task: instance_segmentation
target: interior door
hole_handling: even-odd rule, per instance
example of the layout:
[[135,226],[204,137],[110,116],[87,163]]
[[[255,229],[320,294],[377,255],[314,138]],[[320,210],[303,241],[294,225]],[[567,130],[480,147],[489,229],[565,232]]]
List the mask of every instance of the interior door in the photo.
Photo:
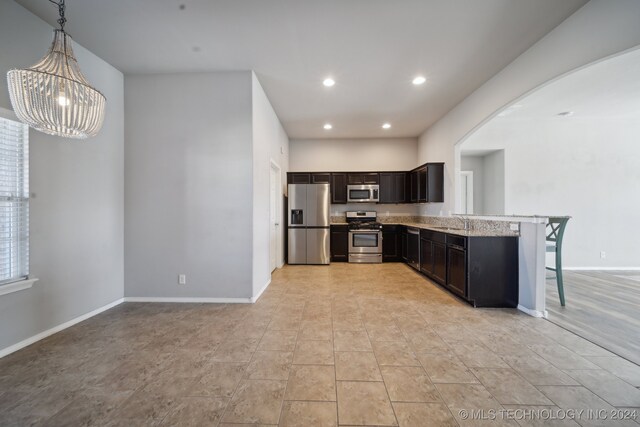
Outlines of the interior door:
[[272,168],[270,168],[270,211],[269,218],[270,240],[270,271],[274,271],[277,266],[277,241],[278,237],[277,230],[277,208],[278,204],[277,197],[277,180],[276,171]]

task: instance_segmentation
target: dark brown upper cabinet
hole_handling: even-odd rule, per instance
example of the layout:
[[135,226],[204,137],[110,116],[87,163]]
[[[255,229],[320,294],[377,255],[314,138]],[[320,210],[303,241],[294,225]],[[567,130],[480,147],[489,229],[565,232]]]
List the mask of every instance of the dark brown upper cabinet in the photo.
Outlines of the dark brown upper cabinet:
[[347,204],[347,173],[331,173],[331,181],[332,203],[335,204]]
[[379,175],[377,172],[363,173],[359,172],[357,173],[347,173],[347,179],[348,185],[374,184],[379,184]]
[[380,203],[411,203],[444,202],[444,163],[426,163],[408,172],[288,172],[286,181],[291,184],[312,184],[327,183],[331,184],[332,204],[347,204],[347,185],[380,184]]
[[405,203],[405,184],[406,172],[381,172],[379,174],[380,196],[379,203]]
[[311,173],[311,184],[320,184],[325,183],[330,184],[331,182],[331,173]]

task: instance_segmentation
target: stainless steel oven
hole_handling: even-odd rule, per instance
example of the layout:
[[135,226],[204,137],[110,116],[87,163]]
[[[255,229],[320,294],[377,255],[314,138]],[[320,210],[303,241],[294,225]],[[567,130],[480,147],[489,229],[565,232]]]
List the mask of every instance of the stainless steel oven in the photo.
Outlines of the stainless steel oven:
[[382,231],[378,230],[370,230],[363,229],[359,230],[353,230],[349,231],[349,262],[364,263],[377,263],[382,261]]
[[377,203],[379,200],[379,185],[375,184],[370,185],[347,185],[347,201],[350,203]]

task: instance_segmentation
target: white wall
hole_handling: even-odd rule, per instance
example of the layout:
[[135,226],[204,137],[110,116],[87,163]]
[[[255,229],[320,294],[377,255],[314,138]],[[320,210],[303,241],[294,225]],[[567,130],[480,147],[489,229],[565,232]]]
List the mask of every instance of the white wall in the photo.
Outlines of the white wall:
[[419,166],[418,157],[418,143],[416,138],[397,138],[393,139],[353,139],[349,140],[337,139],[291,140],[290,147],[290,171],[296,171],[400,171],[407,171]]
[[[125,287],[127,297],[177,297],[250,298],[253,294],[252,259],[253,206],[252,73],[247,71],[194,74],[132,75],[125,78],[126,143],[125,150]],[[187,284],[179,287],[176,276],[181,273],[187,274]]]
[[460,170],[455,145],[460,142],[477,127],[505,106],[534,89],[568,72],[640,44],[640,2],[635,0],[593,1],[589,2],[501,71],[423,133],[419,139],[419,163],[445,161],[445,204],[427,204],[420,210],[425,214],[437,214],[441,211],[454,211],[459,202],[454,191],[457,174]]
[[[281,168],[281,188],[279,194],[280,198],[285,193],[286,181],[286,174],[289,169],[288,153],[289,149],[289,139],[256,76],[252,72],[252,121],[253,145],[253,296],[257,295],[271,280],[270,258],[270,178],[271,160]],[[276,231],[279,236],[280,259],[284,259],[283,228]],[[278,203],[278,212],[282,213],[282,198]]]
[[[563,264],[568,267],[640,267],[640,229],[635,227],[640,209],[638,186],[640,179],[640,115],[621,118],[559,118],[531,120],[514,120],[494,119],[465,142],[464,149],[504,148],[507,184],[505,209],[507,214],[569,215],[573,217],[568,224],[563,245]],[[600,259],[600,251],[606,251],[606,259]]]
[[[30,190],[32,194],[30,205],[30,254],[31,276],[41,279],[30,289],[0,296],[0,350],[37,334],[106,305],[123,297],[123,150],[124,132],[123,99],[123,77],[120,72],[87,50],[74,43],[74,49],[81,68],[87,77],[107,98],[105,122],[99,136],[85,141],[71,140],[49,136],[30,129]],[[0,75],[4,76],[0,88],[0,107],[12,109],[4,77],[9,69],[27,67],[38,61],[46,52],[52,41],[53,32],[50,26],[12,1],[0,1]]]

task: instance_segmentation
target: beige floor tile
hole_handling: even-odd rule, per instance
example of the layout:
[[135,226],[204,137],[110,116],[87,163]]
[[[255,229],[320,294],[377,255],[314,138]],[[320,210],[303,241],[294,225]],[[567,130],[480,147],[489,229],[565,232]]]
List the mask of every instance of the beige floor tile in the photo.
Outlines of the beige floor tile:
[[318,401],[336,401],[335,371],[333,366],[325,365],[293,365],[290,375],[284,400]]
[[334,358],[333,345],[332,341],[312,341],[298,340],[295,348],[293,363],[296,364],[319,364],[334,365]]
[[542,358],[548,361],[556,367],[560,369],[600,369],[597,365],[593,364],[583,357],[558,344],[559,345],[530,345],[529,347]]
[[375,356],[380,366],[420,366],[420,364],[414,353],[406,342],[394,341],[396,342],[375,342],[372,344]]
[[287,381],[259,380],[244,380],[239,386],[233,397],[229,403],[222,421],[232,423],[267,424],[278,424]]
[[366,331],[342,331],[338,330],[334,332],[334,351],[372,351],[370,340]]
[[218,362],[249,362],[258,345],[259,341],[258,339],[230,339],[220,344],[211,357],[212,360]]
[[580,383],[613,406],[620,407],[635,407],[640,408],[640,390],[606,371],[602,370],[566,370],[565,372]]
[[397,326],[393,323],[385,320],[385,324],[379,324],[365,323],[365,327],[371,341],[405,341],[405,337]]
[[298,332],[297,331],[283,330],[268,330],[263,335],[257,348],[260,351],[281,351],[290,352],[294,351]]
[[586,357],[587,360],[612,373],[621,379],[636,387],[640,387],[640,366],[634,364],[626,360],[616,356],[617,357]]
[[[87,389],[69,404],[47,421],[47,424],[54,426],[69,426],[94,425],[102,423],[109,419],[116,409],[134,393],[131,391],[114,391],[108,392],[98,389]],[[0,396],[1,401],[3,396]],[[2,413],[7,413],[0,411]]]
[[518,426],[517,422],[508,419],[499,415],[502,407],[493,396],[489,393],[485,387],[480,384],[437,384],[436,386],[442,397],[453,415],[461,426],[481,426],[485,425],[510,426]]
[[422,366],[429,376],[432,382],[437,383],[477,383],[479,382],[469,369],[454,355],[450,354],[428,354],[419,354],[418,358]]
[[449,344],[453,351],[466,366],[470,368],[509,368],[507,364],[498,354],[494,353],[482,344],[472,344],[456,343],[458,342]]
[[400,427],[458,427],[457,423],[446,405],[442,403],[410,403],[394,402],[392,404]]
[[256,351],[247,367],[246,376],[249,379],[280,380],[288,380],[289,373],[293,358],[293,352],[269,351]]
[[247,366],[245,363],[212,363],[207,373],[194,383],[193,387],[187,395],[194,396],[219,397],[231,398],[241,380],[244,377]]
[[396,426],[398,425],[387,393],[384,384],[380,382],[356,382],[338,381],[337,386],[338,408],[338,420],[341,425],[363,425]]
[[320,340],[327,341],[333,339],[333,331],[331,323],[327,325],[321,325],[313,324],[303,325],[299,333],[298,338],[300,340]]
[[335,358],[336,380],[367,381],[382,381],[382,377],[375,356],[373,352],[335,352]]
[[160,421],[167,415],[174,406],[177,398],[165,395],[155,395],[149,394],[143,391],[139,390],[132,395],[120,406],[118,411],[114,414],[114,418],[140,420],[151,420]]
[[561,409],[577,411],[584,410],[583,415],[575,420],[582,426],[601,426],[605,425],[618,426],[628,426],[635,427],[638,425],[632,421],[628,420],[617,422],[610,420],[604,420],[596,415],[601,411],[606,414],[610,414],[614,409],[613,407],[586,388],[579,386],[539,386],[538,388]]
[[383,366],[380,369],[388,393],[391,400],[395,402],[437,402],[441,401],[439,394],[422,367],[409,367]]
[[495,398],[502,404],[539,405],[552,405],[552,402],[548,399],[537,389],[512,369],[499,369],[475,368],[471,371]]
[[364,324],[361,320],[338,320],[334,318],[333,323],[333,331],[366,331]]
[[503,360],[519,374],[532,384],[536,386],[541,385],[579,385],[579,383],[562,371],[554,366],[549,362],[534,354],[526,356],[516,356],[502,355]]
[[226,399],[221,399],[201,397],[188,397],[186,398],[181,398],[176,402],[175,406],[167,416],[162,421],[159,425],[164,426],[186,427],[189,426],[197,427],[204,426],[213,426],[217,424],[222,417],[228,402]]
[[337,406],[335,402],[317,402],[295,401],[285,401],[283,406],[280,424],[281,427],[337,427]]
[[451,352],[451,349],[436,333],[429,330],[422,330],[418,331],[412,331],[406,334],[411,348],[417,353],[446,353]]

